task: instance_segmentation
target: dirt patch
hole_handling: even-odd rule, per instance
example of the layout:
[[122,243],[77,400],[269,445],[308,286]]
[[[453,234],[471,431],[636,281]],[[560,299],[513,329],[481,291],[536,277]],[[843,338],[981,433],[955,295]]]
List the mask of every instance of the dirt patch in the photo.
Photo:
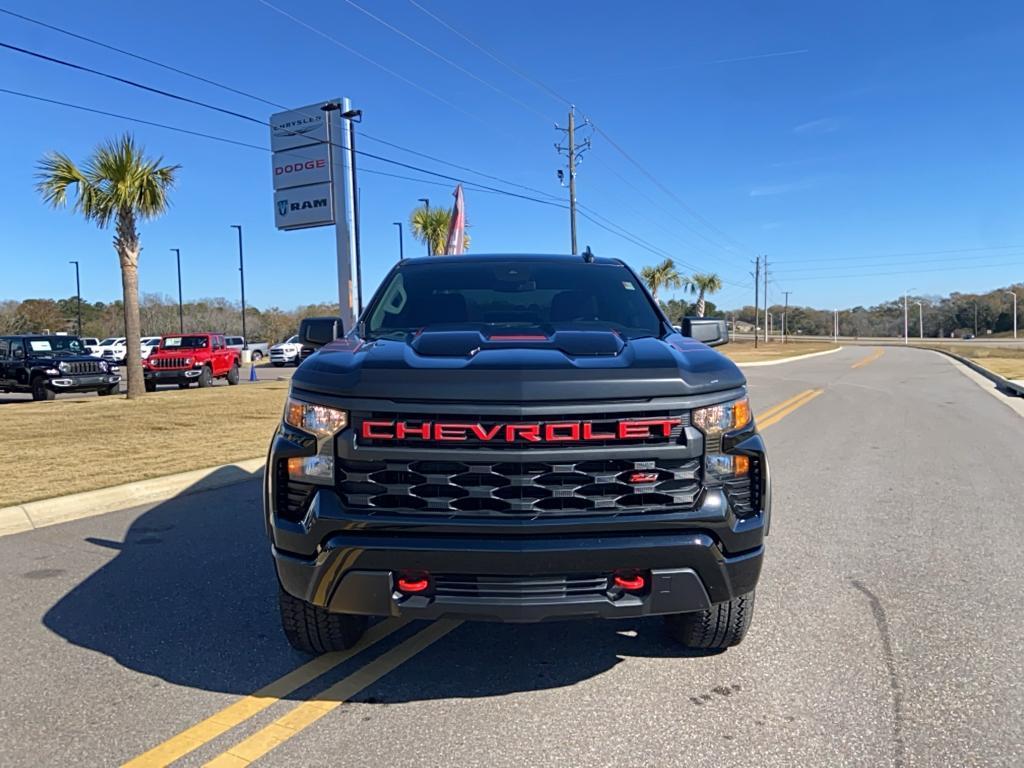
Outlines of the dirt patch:
[[735,362],[755,362],[775,360],[837,349],[837,345],[830,342],[792,342],[782,343],[774,340],[767,343],[760,343],[756,349],[752,341],[731,342],[717,349]]

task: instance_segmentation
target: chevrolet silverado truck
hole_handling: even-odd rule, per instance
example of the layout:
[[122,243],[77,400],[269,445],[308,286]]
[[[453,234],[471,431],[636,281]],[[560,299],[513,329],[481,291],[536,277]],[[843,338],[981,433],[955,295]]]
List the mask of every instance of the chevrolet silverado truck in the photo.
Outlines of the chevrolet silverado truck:
[[727,340],[724,321],[687,320],[677,333],[631,268],[619,260],[588,254],[581,256],[450,256],[402,260],[389,272],[357,323],[344,335],[336,318],[303,321],[300,343],[317,349],[294,374],[281,423],[272,439],[265,476],[265,516],[279,583],[280,618],[289,643],[303,652],[318,653],[351,647],[374,616],[531,622],[578,617],[631,618],[662,615],[672,636],[688,647],[711,653],[739,643],[750,625],[770,515],[769,466],[748,402],[745,378],[733,363],[708,346]]
[[154,392],[158,384],[177,384],[179,388],[185,389],[196,383],[200,388],[212,386],[215,379],[225,379],[229,385],[239,384],[239,351],[227,347],[224,336],[210,333],[195,333],[163,336],[159,347],[142,361],[146,392]]
[[121,379],[118,366],[92,356],[78,337],[61,335],[0,336],[0,392],[30,393],[35,401],[53,400],[58,393],[95,392],[102,397],[118,393]]

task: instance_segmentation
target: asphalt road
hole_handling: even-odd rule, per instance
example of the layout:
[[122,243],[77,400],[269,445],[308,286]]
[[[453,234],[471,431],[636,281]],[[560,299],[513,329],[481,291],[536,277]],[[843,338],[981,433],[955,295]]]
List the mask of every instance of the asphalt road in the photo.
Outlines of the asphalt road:
[[[1020,766],[1024,760],[1024,606],[1022,484],[1024,419],[935,352],[855,348],[805,361],[748,370],[756,413],[805,393],[804,398],[762,420],[772,459],[776,511],[753,627],[744,644],[718,656],[686,656],[664,636],[660,621],[576,622],[541,625],[415,624],[400,627],[352,658],[333,657],[334,667],[309,670],[306,658],[289,650],[277,626],[274,577],[261,524],[257,482],[0,539],[0,637],[0,765],[117,765],[163,744],[164,756],[186,754],[176,765],[242,766],[261,753],[260,766],[426,766]],[[257,698],[242,698],[297,668],[302,670]],[[162,754],[151,754],[135,765],[160,764]]]

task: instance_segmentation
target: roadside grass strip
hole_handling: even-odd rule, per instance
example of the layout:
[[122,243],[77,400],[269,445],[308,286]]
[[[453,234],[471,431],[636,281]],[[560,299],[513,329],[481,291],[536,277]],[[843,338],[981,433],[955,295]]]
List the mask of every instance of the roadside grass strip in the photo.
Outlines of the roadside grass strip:
[[407,624],[407,620],[387,619],[372,626],[355,646],[345,651],[334,652],[321,655],[174,736],[148,751],[124,763],[125,768],[152,768],[156,766],[166,766],[208,743],[345,662],[389,636]]

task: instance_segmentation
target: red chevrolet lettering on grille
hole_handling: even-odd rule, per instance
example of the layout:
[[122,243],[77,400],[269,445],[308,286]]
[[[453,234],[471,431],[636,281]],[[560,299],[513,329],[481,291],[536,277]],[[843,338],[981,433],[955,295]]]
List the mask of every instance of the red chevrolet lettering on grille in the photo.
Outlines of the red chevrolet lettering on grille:
[[364,420],[361,426],[361,438],[373,440],[416,440],[426,442],[462,442],[467,441],[517,443],[551,443],[645,439],[653,437],[671,437],[673,429],[681,424],[680,418],[663,418],[659,419],[623,420],[615,422],[602,422],[601,428],[588,421],[567,421],[544,423],[483,424],[462,422],[408,422],[404,420]]

